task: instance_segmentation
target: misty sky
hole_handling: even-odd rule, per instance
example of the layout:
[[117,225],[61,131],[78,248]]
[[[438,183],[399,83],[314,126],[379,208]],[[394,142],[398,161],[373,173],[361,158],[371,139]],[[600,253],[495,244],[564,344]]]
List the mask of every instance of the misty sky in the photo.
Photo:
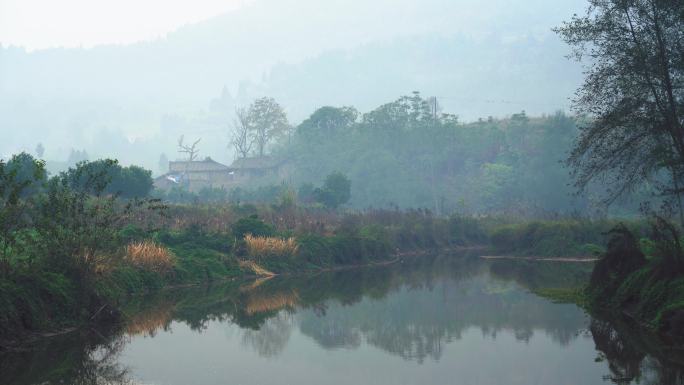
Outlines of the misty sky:
[[[195,23],[238,8],[253,6],[254,0],[119,0],[115,1],[97,0],[0,0],[0,43],[25,47],[30,50],[57,47],[91,47],[101,44],[126,44],[159,38],[183,25]],[[297,7],[295,2],[282,1],[283,8],[276,0],[258,2],[268,4],[260,9],[266,19],[277,17],[289,18],[294,28],[301,19],[319,19],[331,24],[343,23],[358,30],[358,41],[348,42],[353,45],[374,37],[388,37],[405,33],[436,32],[501,33],[514,24],[528,25],[527,31],[517,28],[509,33],[511,38],[522,33],[538,34],[546,32],[558,20],[581,10],[586,2],[578,0],[556,0],[552,2],[536,0],[492,0],[488,1],[464,0],[429,1],[407,0],[377,0],[360,3],[338,0],[301,1],[302,7]],[[383,17],[385,13],[396,17]],[[334,40],[335,36],[324,36]],[[270,16],[268,8],[273,12]]]
[[438,96],[445,112],[457,114],[466,122],[489,116],[502,117],[525,110],[534,116],[569,109],[569,99],[581,79],[581,69],[564,58],[567,48],[550,29],[585,8],[586,0],[246,0],[195,0],[191,1],[147,0],[0,0],[0,133],[11,133],[0,144],[0,158],[21,151],[32,151],[38,142],[47,143],[45,157],[63,162],[71,149],[86,149],[91,157],[117,157],[124,163],[138,163],[154,170],[161,152],[175,157],[177,136],[203,137],[203,154],[229,163],[234,155],[227,145],[234,108],[261,96],[273,96],[284,106],[292,124],[297,124],[320,106],[354,105],[363,113],[418,89],[426,96]]
[[16,45],[32,49],[59,47],[90,47],[100,44],[124,44],[157,38],[185,24],[194,23],[239,7],[245,1],[239,0],[194,0],[190,1],[148,0],[118,0],[114,1],[98,0],[0,0],[0,42],[5,45]]

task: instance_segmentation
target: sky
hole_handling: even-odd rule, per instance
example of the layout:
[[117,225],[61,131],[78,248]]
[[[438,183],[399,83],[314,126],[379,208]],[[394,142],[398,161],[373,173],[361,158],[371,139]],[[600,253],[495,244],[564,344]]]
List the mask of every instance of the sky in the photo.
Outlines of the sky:
[[102,44],[126,44],[158,38],[186,24],[195,23],[240,7],[250,0],[195,0],[189,1],[167,0],[0,0],[0,43],[5,46],[11,45],[24,47],[30,50],[58,47],[82,47],[87,48]]

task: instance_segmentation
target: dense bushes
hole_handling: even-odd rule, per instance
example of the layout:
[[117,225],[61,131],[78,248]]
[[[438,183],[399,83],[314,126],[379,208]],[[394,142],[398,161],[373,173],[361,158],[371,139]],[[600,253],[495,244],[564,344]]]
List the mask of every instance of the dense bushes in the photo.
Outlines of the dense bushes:
[[610,222],[579,220],[558,220],[558,221],[519,223],[500,226],[495,226],[491,232],[491,243],[497,252],[535,256],[590,256],[602,251],[602,247],[597,245],[604,244],[605,233],[615,224]]
[[394,250],[385,232],[380,228],[370,226],[358,229],[344,231],[331,236],[324,236],[309,234],[298,237],[299,249],[298,255],[311,264],[322,266],[353,264],[359,264],[390,257]]
[[248,234],[260,237],[269,237],[275,235],[275,229],[271,226],[259,219],[257,215],[252,215],[252,216],[238,220],[232,227],[232,231],[235,238],[239,240],[244,239],[244,236]]
[[669,234],[663,234],[662,220],[657,220],[651,236],[655,244],[655,253],[647,257],[642,252],[639,241],[633,233],[622,225],[612,230],[607,251],[596,264],[587,291],[587,296],[592,306],[611,309],[623,313],[661,332],[665,332],[684,339],[684,274],[676,261],[681,257],[681,249],[679,245],[679,233],[671,226],[667,226]]

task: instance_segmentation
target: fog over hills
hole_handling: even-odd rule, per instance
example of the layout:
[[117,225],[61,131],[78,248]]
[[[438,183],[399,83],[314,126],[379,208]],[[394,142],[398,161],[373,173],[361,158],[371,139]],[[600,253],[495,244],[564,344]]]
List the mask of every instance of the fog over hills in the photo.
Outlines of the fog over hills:
[[46,146],[46,159],[65,160],[72,148],[86,150],[91,157],[117,156],[124,163],[138,163],[157,171],[157,160],[162,152],[176,158],[175,140],[183,133],[189,138],[202,137],[201,155],[228,162],[234,157],[227,145],[233,109],[265,94],[276,98],[286,109],[294,125],[323,105],[355,105],[362,113],[417,89],[427,96],[437,96],[443,110],[468,121],[487,116],[505,116],[525,109],[530,116],[568,108],[568,100],[581,78],[581,68],[564,58],[568,50],[549,29],[583,7],[583,0],[564,0],[555,2],[494,0],[483,6],[474,0],[374,1],[255,0],[232,12],[176,30],[160,40],[118,46],[112,45],[89,48],[57,48],[27,52],[21,48],[4,46],[0,51],[0,131],[12,133],[0,145],[0,156],[23,150],[32,151],[39,141]]

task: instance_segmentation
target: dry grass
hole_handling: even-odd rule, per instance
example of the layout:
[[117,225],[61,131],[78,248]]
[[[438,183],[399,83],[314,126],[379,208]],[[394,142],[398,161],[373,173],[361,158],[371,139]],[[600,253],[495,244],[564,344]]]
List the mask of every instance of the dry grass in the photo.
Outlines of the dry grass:
[[245,312],[249,315],[287,308],[294,308],[299,302],[299,295],[295,290],[289,292],[285,292],[268,295],[256,295],[250,296],[246,303]]
[[291,257],[297,254],[298,246],[294,238],[281,239],[276,237],[260,237],[247,234],[244,239],[245,241],[248,255],[252,258],[273,257]]
[[166,273],[173,267],[174,263],[173,257],[170,251],[166,248],[151,241],[145,241],[132,243],[126,246],[126,260],[135,266],[141,268],[159,273]]
[[159,329],[166,330],[171,322],[174,309],[172,303],[164,303],[148,310],[134,315],[126,322],[126,333],[131,336],[140,335],[153,337]]

